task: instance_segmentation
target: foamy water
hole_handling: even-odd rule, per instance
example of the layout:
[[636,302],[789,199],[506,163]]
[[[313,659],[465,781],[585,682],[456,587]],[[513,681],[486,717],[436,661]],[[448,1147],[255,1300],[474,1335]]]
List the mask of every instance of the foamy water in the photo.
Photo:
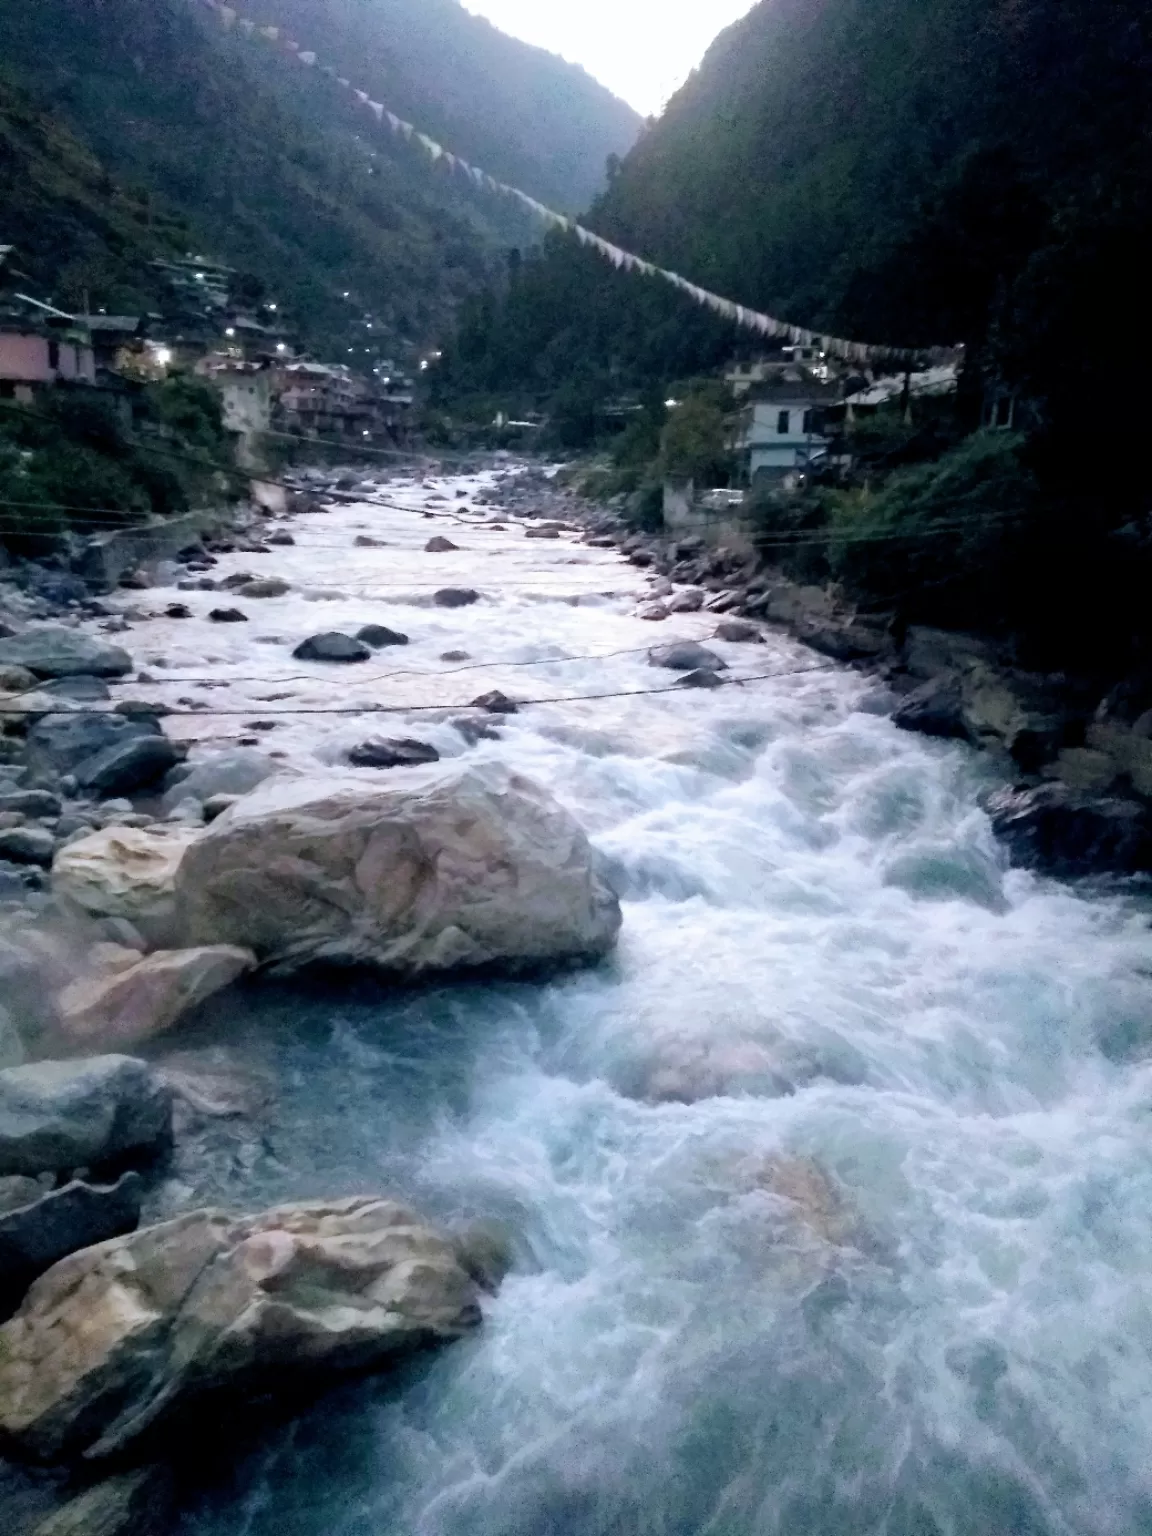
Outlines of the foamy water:
[[[1008,868],[977,805],[987,768],[963,748],[902,734],[869,709],[868,683],[778,636],[762,646],[716,645],[746,686],[630,698],[587,698],[670,684],[645,661],[645,646],[712,633],[707,615],[649,624],[634,616],[646,579],[611,552],[419,516],[456,511],[457,482],[386,490],[415,511],[350,506],[293,523],[297,547],[223,560],[214,574],[284,575],[295,590],[276,601],[235,600],[250,624],[148,621],[126,639],[157,682],[144,697],[204,699],[216,713],[173,718],[172,732],[222,744],[274,720],[261,739],[295,766],[321,770],[368,736],[415,736],[451,753],[504,758],[549,786],[592,833],[626,899],[620,953],[601,968],[535,984],[463,984],[420,991],[277,989],[221,1008],[205,1032],[276,1079],[279,1106],[263,1144],[186,1169],[173,1199],[225,1198],[238,1205],[366,1189],[397,1190],[439,1217],[498,1216],[514,1232],[518,1261],[477,1338],[391,1379],[346,1388],[285,1427],[256,1431],[233,1466],[208,1466],[183,1536],[971,1536],[1141,1532],[1152,1529],[1152,1074],[1139,1058],[1152,1014],[1148,910],[1131,896],[1082,892]],[[290,649],[310,632],[372,622],[406,631],[412,642],[345,669],[295,663]],[[834,1249],[779,1192],[770,1170],[810,1161],[827,1172],[844,1198]],[[494,686],[515,697],[579,700],[530,706],[473,749],[430,706],[463,704]],[[429,605],[435,586],[474,585],[483,600],[452,612]],[[179,599],[205,615],[220,594],[133,593],[137,607]],[[363,702],[401,713],[288,715]],[[437,532],[464,546],[458,554],[422,553]],[[386,549],[353,548],[358,532],[388,541]]]

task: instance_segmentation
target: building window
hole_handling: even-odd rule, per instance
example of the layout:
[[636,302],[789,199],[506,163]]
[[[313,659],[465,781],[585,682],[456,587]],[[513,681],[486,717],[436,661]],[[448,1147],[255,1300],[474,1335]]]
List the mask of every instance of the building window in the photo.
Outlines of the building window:
[[48,362],[49,368],[55,371],[59,369],[60,363],[60,347],[58,342],[54,340],[50,340],[48,344]]
[[790,413],[787,409],[778,411],[777,428],[778,435],[788,435],[790,424]]
[[804,412],[802,430],[805,435],[811,435],[815,429],[815,420],[814,413],[810,408]]

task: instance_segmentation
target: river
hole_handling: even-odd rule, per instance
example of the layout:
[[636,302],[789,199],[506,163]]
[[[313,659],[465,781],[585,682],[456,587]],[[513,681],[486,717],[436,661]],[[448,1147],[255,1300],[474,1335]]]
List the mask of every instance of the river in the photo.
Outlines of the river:
[[[219,1121],[176,1163],[164,1209],[215,1198],[245,1208],[317,1194],[396,1190],[439,1219],[498,1218],[514,1235],[516,1263],[477,1336],[392,1378],[352,1384],[285,1423],[239,1425],[225,1455],[207,1457],[179,1536],[1110,1536],[1152,1530],[1152,1073],[1141,1057],[1152,1017],[1148,905],[1128,891],[1080,890],[1009,868],[978,805],[989,769],[966,748],[899,733],[875,706],[870,683],[777,635],[761,646],[717,645],[744,686],[528,706],[472,749],[434,712],[348,716],[280,712],[375,704],[462,704],[493,686],[521,699],[607,695],[668,685],[643,648],[674,637],[707,638],[707,615],[647,624],[634,615],[646,581],[612,551],[451,520],[483,480],[389,484],[390,508],[354,504],[293,522],[296,547],[223,559],[215,576],[245,568],[294,583],[286,598],[242,602],[249,624],[205,625],[216,594],[148,592],[147,606],[186,600],[197,617],[138,624],[127,642],[158,682],[149,697],[203,699],[214,712],[173,719],[174,733],[233,739],[263,718],[263,743],[321,771],[369,734],[418,736],[449,752],[504,758],[549,786],[594,836],[626,901],[620,952],[602,967],[529,983],[466,982],[422,988],[274,986],[222,1001],[182,1047],[262,1078],[270,1099],[259,1134]],[[355,669],[300,665],[289,651],[308,632],[373,621],[406,631],[412,640]],[[483,600],[453,612],[429,605],[435,586],[474,585]],[[431,533],[448,535],[460,552],[424,554]]]

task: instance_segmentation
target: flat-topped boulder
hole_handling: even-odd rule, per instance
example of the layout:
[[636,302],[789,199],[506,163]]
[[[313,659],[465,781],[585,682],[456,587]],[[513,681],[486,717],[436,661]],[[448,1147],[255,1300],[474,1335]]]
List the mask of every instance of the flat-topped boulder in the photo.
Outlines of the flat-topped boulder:
[[122,677],[132,670],[132,659],[126,651],[75,629],[46,626],[0,640],[0,666],[22,666],[39,678],[59,678],[80,675],[101,678]]
[[16,1315],[0,1331],[0,1432],[31,1456],[44,1460],[97,1459],[130,1450],[145,1432],[219,1403],[386,1367],[405,1355],[460,1338],[480,1324],[478,1289],[452,1242],[408,1209],[385,1198],[364,1197],[291,1206],[244,1218],[204,1209],[63,1258],[33,1285]]
[[372,652],[368,644],[351,636],[333,631],[311,636],[295,647],[292,654],[295,659],[309,661],[347,664],[363,662],[371,658]]
[[648,654],[649,665],[666,669],[685,672],[726,670],[727,663],[716,653],[694,641],[684,640],[652,648]]
[[573,817],[535,783],[500,763],[463,764],[457,759],[377,781],[303,778],[268,781],[191,841],[176,873],[178,921],[184,945],[239,944],[284,970],[316,962],[363,964],[406,976],[496,964],[513,968],[601,955],[613,947],[621,921],[619,903],[602,878],[599,858]]

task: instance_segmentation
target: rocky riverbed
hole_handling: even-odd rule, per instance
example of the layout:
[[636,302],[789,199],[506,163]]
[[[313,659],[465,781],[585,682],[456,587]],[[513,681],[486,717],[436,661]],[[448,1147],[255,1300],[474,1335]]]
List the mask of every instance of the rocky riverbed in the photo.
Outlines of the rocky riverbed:
[[[789,1531],[816,1509],[822,1528],[873,1531],[881,1509],[961,1532],[1135,1530],[1144,1495],[1137,1372],[1119,1364],[1142,1273],[1148,910],[1136,888],[1074,889],[1012,862],[994,831],[1007,760],[1031,797],[1070,787],[1042,771],[1073,747],[1032,748],[965,638],[911,633],[898,652],[865,623],[727,553],[635,539],[536,472],[302,482],[294,511],[132,578],[117,594],[20,598],[4,663],[6,865],[0,1030],[0,1265],[8,1286],[0,1345],[1,1510],[14,1531],[399,1533]],[[914,735],[892,723],[944,676],[963,726]],[[1081,871],[1064,836],[1024,860]],[[1134,774],[1105,787],[1139,806]],[[986,718],[1000,753],[974,754]]]

